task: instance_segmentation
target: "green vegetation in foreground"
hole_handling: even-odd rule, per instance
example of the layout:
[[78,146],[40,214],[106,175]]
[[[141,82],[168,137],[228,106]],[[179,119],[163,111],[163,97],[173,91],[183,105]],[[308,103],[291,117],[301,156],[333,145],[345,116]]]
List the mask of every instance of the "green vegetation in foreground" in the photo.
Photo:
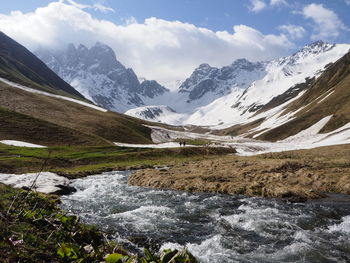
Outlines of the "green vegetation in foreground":
[[57,207],[58,200],[51,197],[30,191],[15,189],[0,183],[0,262],[8,263],[13,262],[70,262],[81,263],[96,262],[119,263],[146,263],[150,262],[161,263],[175,262],[180,263],[184,262],[191,263],[195,263],[198,261],[185,249],[181,251],[173,250],[165,250],[158,255],[146,249],[142,259],[130,254],[114,242],[107,241],[105,235],[92,226],[81,224],[76,216],[71,216],[66,214]]
[[95,174],[105,171],[152,167],[156,165],[171,165],[175,163],[216,157],[220,155],[226,155],[230,153],[235,153],[234,149],[220,148],[211,148],[199,147],[195,148],[187,147],[168,149],[127,148],[114,146],[102,146],[84,147],[66,146],[42,148],[29,148],[9,146],[0,144],[0,173],[18,173],[35,172],[39,171],[42,165],[43,161],[47,159],[45,171],[49,171],[64,175],[70,178],[75,178],[91,174]]

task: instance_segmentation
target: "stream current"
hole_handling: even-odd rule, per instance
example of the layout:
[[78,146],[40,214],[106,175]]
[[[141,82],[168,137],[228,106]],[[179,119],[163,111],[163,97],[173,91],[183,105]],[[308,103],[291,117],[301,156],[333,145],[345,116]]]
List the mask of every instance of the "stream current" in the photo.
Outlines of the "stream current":
[[116,240],[136,250],[142,246],[138,241],[142,240],[143,245],[148,242],[160,244],[161,250],[167,248],[180,248],[185,246],[202,262],[209,263],[241,262],[350,262],[350,199],[345,196],[334,195],[338,201],[330,200],[309,202],[300,204],[291,204],[278,200],[272,199],[202,193],[190,193],[168,190],[157,190],[126,185],[130,171],[125,172],[110,172],[79,179],[73,180],[71,185],[76,188],[77,192],[71,195],[62,197],[62,208],[81,217],[84,222],[95,225],[109,233]]

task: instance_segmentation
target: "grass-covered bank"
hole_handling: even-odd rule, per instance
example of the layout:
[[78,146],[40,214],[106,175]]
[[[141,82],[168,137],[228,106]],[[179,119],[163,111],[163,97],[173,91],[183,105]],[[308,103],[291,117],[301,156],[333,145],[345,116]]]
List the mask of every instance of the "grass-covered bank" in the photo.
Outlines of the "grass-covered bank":
[[57,207],[58,199],[51,196],[44,195],[30,191],[16,189],[0,184],[0,262],[8,263],[17,262],[73,262],[78,263],[96,262],[119,263],[125,262],[132,263],[140,263],[155,262],[159,263],[176,262],[183,262],[194,263],[198,261],[186,250],[181,251],[173,250],[166,250],[159,254],[151,252],[146,249],[144,255],[140,257],[129,253],[116,243],[107,239],[107,235],[99,231],[93,226],[81,224],[76,216],[67,215]]
[[202,147],[194,148],[188,147],[169,149],[126,148],[114,146],[100,146],[88,147],[66,146],[42,148],[29,148],[9,146],[0,144],[0,173],[20,173],[35,172],[39,171],[44,161],[47,160],[43,171],[49,171],[64,175],[70,178],[74,178],[107,171],[152,167],[158,165],[173,165],[178,163],[216,157],[234,152],[234,150],[225,148],[206,148]]
[[130,184],[146,187],[192,191],[202,191],[227,194],[281,198],[285,198],[291,201],[301,201],[323,197],[325,192],[333,192],[350,194],[350,144],[337,146],[323,147],[314,149],[272,153],[248,157],[232,156],[226,156],[214,159],[189,162],[185,164],[177,164],[167,170],[146,169],[137,171],[128,179]]

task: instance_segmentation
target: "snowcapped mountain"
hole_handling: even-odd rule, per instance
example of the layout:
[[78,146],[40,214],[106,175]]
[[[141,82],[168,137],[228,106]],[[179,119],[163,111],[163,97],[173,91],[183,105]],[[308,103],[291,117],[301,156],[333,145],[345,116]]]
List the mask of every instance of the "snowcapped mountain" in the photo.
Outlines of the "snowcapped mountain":
[[126,112],[127,114],[149,120],[165,122],[171,124],[180,125],[189,124],[209,126],[216,128],[223,128],[238,124],[250,122],[258,117],[252,117],[261,111],[267,110],[267,106],[271,108],[275,108],[295,98],[299,95],[331,64],[346,54],[350,50],[350,45],[344,44],[330,44],[318,41],[303,48],[299,51],[289,56],[266,62],[250,62],[244,59],[234,61],[231,65],[218,69],[205,64],[200,65],[193,73],[180,87],[177,94],[173,95],[171,99],[165,100],[160,104],[169,106],[180,114],[177,119],[169,118],[164,114],[154,115],[153,119],[139,111],[148,111],[147,106]]
[[245,59],[239,59],[227,66],[220,68],[213,67],[207,64],[202,64],[184,81],[178,84],[178,89],[170,91],[155,81],[139,80],[133,70],[125,68],[116,58],[114,51],[104,44],[98,43],[89,49],[81,44],[77,47],[71,44],[63,52],[52,52],[45,50],[40,50],[35,53],[53,70],[82,94],[97,104],[114,111],[122,112],[135,117],[151,121],[160,122],[176,125],[197,125],[220,129],[243,123],[248,123],[259,118],[266,117],[266,112],[291,101],[307,89],[329,65],[345,55],[349,49],[350,45],[342,44],[331,44],[319,41],[306,46],[292,55],[270,61],[260,62],[251,62]]
[[[168,92],[151,101],[145,99],[145,104],[151,105],[128,110],[126,114],[147,120],[167,123],[177,125],[181,125],[187,122],[190,115],[196,113],[201,115],[200,108],[208,105],[216,100],[221,98],[234,92],[240,92],[248,88],[250,84],[266,75],[265,66],[265,62],[250,62],[245,59],[238,59],[231,64],[222,68],[211,67],[209,64],[202,64],[194,70],[190,77],[183,82],[179,83],[179,87],[177,91]],[[149,114],[150,111],[154,112],[157,109],[158,114]],[[158,104],[163,106],[154,106]]]
[[141,83],[132,69],[125,67],[118,61],[114,52],[110,47],[104,44],[98,42],[90,48],[83,45],[76,47],[72,44],[68,45],[66,49],[62,51],[51,51],[43,49],[39,49],[35,53],[46,65],[83,95],[97,104],[114,111],[120,112],[124,112],[129,109],[145,105],[143,99],[153,99],[169,91],[155,81],[145,80]]
[[179,89],[179,93],[188,93],[188,102],[201,99],[202,98],[209,93],[212,98],[226,95],[234,90],[247,89],[252,82],[261,78],[266,74],[265,69],[265,63],[260,62],[254,63],[244,59],[238,59],[231,64],[220,69],[211,66],[207,64],[202,64],[194,71],[190,77],[183,82]]

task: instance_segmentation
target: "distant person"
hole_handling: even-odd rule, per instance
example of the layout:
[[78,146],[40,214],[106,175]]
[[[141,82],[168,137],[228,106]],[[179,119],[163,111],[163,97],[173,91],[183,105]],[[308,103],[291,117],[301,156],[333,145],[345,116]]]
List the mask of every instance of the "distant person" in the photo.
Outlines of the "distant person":
[[182,147],[182,141],[179,142],[180,147]]
[[186,142],[184,140],[183,144],[184,148],[186,146]]

